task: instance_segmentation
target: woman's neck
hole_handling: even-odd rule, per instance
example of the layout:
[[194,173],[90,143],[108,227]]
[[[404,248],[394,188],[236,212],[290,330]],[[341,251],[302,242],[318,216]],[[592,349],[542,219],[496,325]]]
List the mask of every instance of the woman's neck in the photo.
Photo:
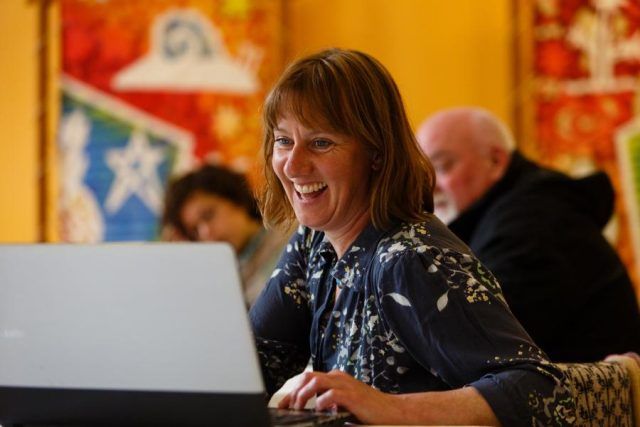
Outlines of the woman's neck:
[[369,223],[370,221],[370,216],[369,209],[365,209],[346,225],[340,229],[335,231],[326,231],[325,234],[336,252],[339,260]]

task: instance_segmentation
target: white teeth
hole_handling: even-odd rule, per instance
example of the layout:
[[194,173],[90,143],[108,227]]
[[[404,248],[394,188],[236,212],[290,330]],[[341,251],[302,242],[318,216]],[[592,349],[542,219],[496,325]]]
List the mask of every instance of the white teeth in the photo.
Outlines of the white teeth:
[[322,182],[317,182],[319,183],[307,184],[303,185],[295,184],[294,185],[295,190],[301,194],[305,194],[315,192],[327,187],[327,184]]

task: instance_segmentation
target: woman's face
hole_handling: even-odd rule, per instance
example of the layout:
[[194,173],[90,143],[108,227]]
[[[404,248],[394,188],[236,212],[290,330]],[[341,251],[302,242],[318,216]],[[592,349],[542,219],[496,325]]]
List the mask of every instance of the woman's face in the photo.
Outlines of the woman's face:
[[370,157],[361,142],[353,138],[324,129],[311,129],[306,127],[291,115],[286,115],[279,120],[274,131],[274,143],[272,161],[272,166],[284,188],[299,223],[314,229],[324,231],[329,235],[345,233],[369,211],[369,184],[371,169]]
[[259,225],[248,213],[244,208],[223,197],[201,191],[196,191],[187,198],[180,211],[180,219],[191,240],[200,241],[222,241],[230,243],[238,253],[256,231]]

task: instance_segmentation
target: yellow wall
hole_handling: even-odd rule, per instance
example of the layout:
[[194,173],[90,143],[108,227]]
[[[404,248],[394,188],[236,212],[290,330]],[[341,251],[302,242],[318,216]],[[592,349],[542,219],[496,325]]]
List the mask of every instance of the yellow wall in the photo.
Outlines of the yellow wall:
[[428,115],[441,108],[469,104],[484,106],[511,124],[513,96],[512,90],[511,13],[508,0],[456,0],[452,1],[432,0],[289,0],[286,19],[288,40],[287,55],[290,59],[326,47],[354,48],[370,53],[386,65],[396,80],[406,103],[411,121],[415,127]]
[[[291,58],[323,48],[334,46],[364,50],[378,58],[388,67],[398,84],[406,102],[410,118],[415,126],[427,115],[442,107],[466,104],[484,105],[510,123],[513,102],[510,41],[512,32],[508,0],[453,0],[283,0],[285,7],[285,33],[287,57]],[[2,137],[0,144],[0,242],[35,241],[39,235],[38,210],[38,186],[37,115],[39,106],[37,88],[38,2],[25,0],[0,0],[0,129]],[[54,0],[50,43],[51,67],[55,74],[58,42],[56,12]],[[53,124],[56,120],[55,97],[50,97],[49,120]],[[50,200],[55,200],[55,182],[51,178]],[[55,239],[51,221],[47,236]],[[49,207],[49,218],[53,219],[55,205]],[[49,161],[49,171],[55,171],[55,161]],[[55,90],[55,79],[50,79],[49,86]],[[48,150],[54,151],[53,143]]]
[[38,114],[37,89],[37,63],[38,54],[37,32],[38,2],[15,0],[0,1],[0,133],[1,137],[0,144],[0,241],[9,242],[30,242],[37,238],[38,225],[37,211],[38,201],[37,134]]

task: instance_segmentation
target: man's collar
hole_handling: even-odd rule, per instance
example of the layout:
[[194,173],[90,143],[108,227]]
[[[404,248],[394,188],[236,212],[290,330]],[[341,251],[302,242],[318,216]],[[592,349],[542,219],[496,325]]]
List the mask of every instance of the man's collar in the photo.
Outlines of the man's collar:
[[459,238],[468,243],[479,220],[493,203],[498,198],[510,189],[517,180],[517,178],[529,161],[521,155],[518,151],[514,151],[511,156],[508,166],[503,176],[486,191],[484,195],[465,210],[455,219],[447,225]]

